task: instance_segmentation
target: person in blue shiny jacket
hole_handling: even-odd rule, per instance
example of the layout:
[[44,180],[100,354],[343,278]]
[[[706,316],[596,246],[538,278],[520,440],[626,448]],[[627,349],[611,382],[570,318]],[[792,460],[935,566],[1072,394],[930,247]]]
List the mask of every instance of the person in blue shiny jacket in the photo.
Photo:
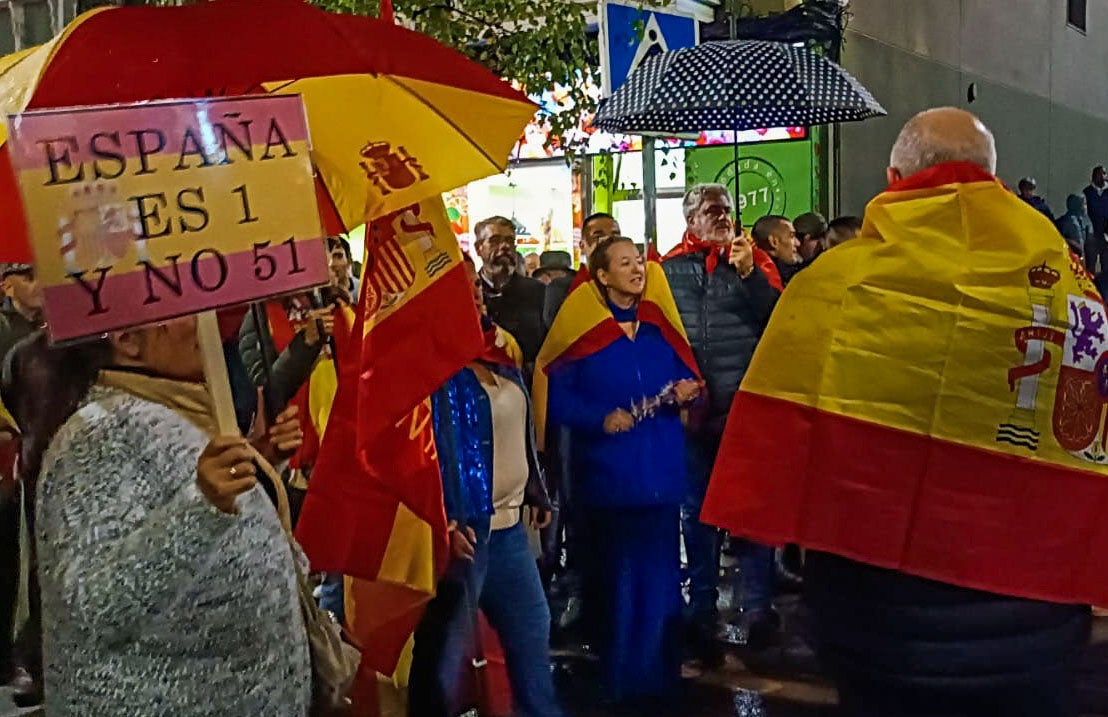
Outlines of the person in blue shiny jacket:
[[[681,611],[679,548],[680,505],[686,494],[685,438],[680,411],[700,394],[699,380],[657,323],[638,319],[647,276],[641,255],[630,239],[617,237],[601,241],[587,263],[610,315],[601,321],[617,323],[623,332],[608,332],[615,340],[588,355],[553,362],[549,370],[549,420],[570,429],[581,461],[575,488],[584,513],[585,542],[593,552],[585,592],[587,622],[601,658],[605,694],[618,701],[672,694],[680,681]],[[665,275],[659,270],[651,279],[665,283]]]
[[[416,633],[409,689],[409,713],[415,717],[451,717],[465,709],[461,679],[466,661],[477,643],[477,610],[483,611],[502,643],[516,714],[526,717],[561,717],[554,689],[549,656],[550,615],[527,530],[544,527],[550,520],[550,504],[537,454],[530,398],[521,371],[507,352],[507,336],[485,317],[486,341],[485,354],[465,367],[432,396],[435,439],[443,482],[444,506],[450,528],[452,560]],[[481,296],[473,266],[469,265],[479,308]]]

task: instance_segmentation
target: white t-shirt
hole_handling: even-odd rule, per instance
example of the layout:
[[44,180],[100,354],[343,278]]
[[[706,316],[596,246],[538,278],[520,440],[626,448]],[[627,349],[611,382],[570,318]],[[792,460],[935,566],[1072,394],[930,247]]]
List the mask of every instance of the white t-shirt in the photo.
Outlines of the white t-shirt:
[[519,523],[529,471],[527,456],[526,426],[527,412],[526,399],[522,391],[515,383],[494,374],[495,385],[480,384],[489,396],[493,431],[493,473],[492,488],[495,513],[491,525],[493,530],[507,529]]

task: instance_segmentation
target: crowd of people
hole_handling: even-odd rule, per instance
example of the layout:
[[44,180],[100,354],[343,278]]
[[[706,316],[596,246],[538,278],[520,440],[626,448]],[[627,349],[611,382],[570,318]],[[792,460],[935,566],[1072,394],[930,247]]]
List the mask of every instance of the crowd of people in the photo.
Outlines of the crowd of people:
[[[451,558],[414,637],[408,712],[415,717],[453,716],[468,707],[464,677],[483,613],[503,646],[515,712],[529,716],[561,716],[549,655],[552,624],[597,654],[605,699],[648,710],[680,695],[682,669],[711,668],[721,663],[720,567],[723,533],[700,516],[734,400],[780,297],[793,280],[863,230],[860,217],[763,216],[747,230],[736,225],[734,200],[725,185],[701,184],[689,189],[682,204],[687,230],[668,256],[647,258],[609,213],[592,214],[581,227],[582,269],[558,253],[521,261],[512,220],[494,216],[475,225],[476,254],[465,259],[485,334],[485,349],[431,397]],[[4,266],[0,340],[7,435],[0,544],[0,670],[7,679],[19,674],[21,705],[45,700],[47,714],[251,714],[302,717],[315,707],[302,584],[309,568],[290,534],[318,445],[294,400],[307,384],[334,376],[334,335],[348,330],[357,288],[348,245],[330,240],[332,287],[304,305],[290,300],[223,316],[225,348],[244,438],[220,437],[204,387],[194,318],[114,333],[95,343],[51,349],[43,336],[42,295],[29,265]],[[851,714],[914,715],[902,699],[867,682],[916,660],[920,634],[901,634],[886,605],[867,592],[888,584],[848,560],[822,555],[810,567],[826,623],[821,648],[841,669],[844,706]],[[983,624],[1014,636],[1007,657],[1022,667],[1031,650],[1046,650],[1065,668],[1088,631],[1088,607],[979,599]],[[974,152],[993,140],[976,118],[949,109],[910,122],[894,150],[890,181],[900,181],[943,161],[971,162],[994,175],[995,159]],[[738,624],[752,648],[770,644],[782,623],[774,607],[777,548],[732,536],[738,563]],[[1095,272],[1108,258],[1108,182],[1099,166],[1083,196],[1072,195],[1057,229]],[[912,689],[926,701],[940,695],[951,716],[968,704],[984,705],[1003,679],[970,679],[981,667],[972,654],[959,663],[934,664],[951,679],[916,680]],[[1035,715],[1071,715],[1065,669],[1040,680]],[[905,576],[895,589],[962,605],[960,589]],[[342,620],[342,576],[326,576],[318,593],[325,610]],[[1032,180],[1023,180],[1018,194],[1047,215]],[[872,656],[849,651],[851,635],[866,634]],[[21,522],[38,538],[19,552]],[[952,620],[945,624],[957,638],[975,625]],[[13,642],[20,601],[30,606]],[[12,586],[29,585],[25,602]]]

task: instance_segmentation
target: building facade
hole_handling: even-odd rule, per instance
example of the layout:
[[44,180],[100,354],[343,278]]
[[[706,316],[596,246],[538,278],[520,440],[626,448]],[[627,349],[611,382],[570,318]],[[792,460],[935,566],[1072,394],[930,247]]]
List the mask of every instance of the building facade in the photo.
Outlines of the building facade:
[[901,126],[911,115],[925,108],[946,105],[960,106],[979,115],[996,135],[999,156],[998,175],[1013,188],[1022,176],[1036,177],[1040,191],[1056,211],[1064,211],[1066,195],[1086,186],[1093,165],[1108,162],[1108,84],[1103,73],[1108,64],[1108,2],[1079,0],[849,0],[852,14],[845,39],[844,64],[890,112],[888,117],[839,128],[835,193],[838,212],[860,214],[868,200],[883,188],[889,151]]

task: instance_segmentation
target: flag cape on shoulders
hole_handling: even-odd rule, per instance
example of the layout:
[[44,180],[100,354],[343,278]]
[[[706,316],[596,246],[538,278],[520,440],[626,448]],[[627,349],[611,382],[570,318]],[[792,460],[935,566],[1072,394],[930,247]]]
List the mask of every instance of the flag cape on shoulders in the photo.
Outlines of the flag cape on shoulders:
[[[578,285],[570,292],[555,318],[537,358],[533,389],[533,399],[537,438],[540,446],[544,446],[548,387],[548,371],[559,363],[583,358],[601,350],[626,335],[614,318],[596,282],[588,281]],[[656,325],[681,359],[695,375],[699,376],[699,371],[663,269],[657,261],[647,261],[645,288],[639,306],[638,321]]]
[[789,542],[947,583],[1032,599],[1097,604],[1108,603],[1108,520],[1108,454],[1105,447],[1108,394],[1108,316],[1090,278],[1049,221],[975,165],[953,163],[936,166],[895,185],[869,203],[860,237],[828,252],[793,280],[776,308],[734,403],[701,516],[704,521],[768,544]]

